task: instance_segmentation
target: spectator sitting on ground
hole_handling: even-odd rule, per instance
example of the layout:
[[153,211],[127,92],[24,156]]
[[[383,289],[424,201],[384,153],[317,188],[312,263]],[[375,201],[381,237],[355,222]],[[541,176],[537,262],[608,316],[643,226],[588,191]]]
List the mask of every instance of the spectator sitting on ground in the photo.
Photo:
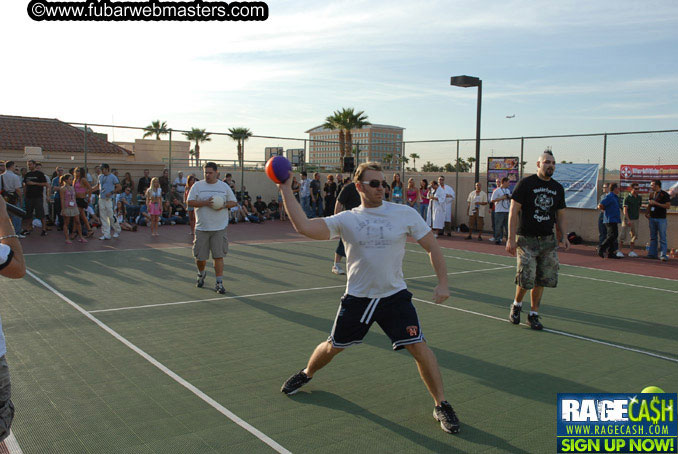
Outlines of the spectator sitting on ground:
[[151,217],[149,213],[148,214],[148,209],[146,204],[140,206],[140,210],[139,215],[135,220],[136,224],[140,226],[145,226],[150,225],[151,221]]
[[271,202],[268,205],[268,213],[270,217],[270,219],[278,219],[278,221],[281,217],[279,204],[275,198],[272,198]]
[[174,214],[173,207],[169,201],[165,201],[162,205],[161,219],[161,224],[165,225],[170,224],[170,225],[181,224],[185,224],[188,222],[187,218],[182,217]]
[[126,207],[122,201],[118,201],[116,208],[116,219],[122,230],[129,231],[137,231],[137,225],[133,225],[129,223],[127,218]]
[[135,217],[138,215],[139,207],[133,204],[132,190],[131,186],[126,186],[123,192],[117,195],[116,200],[116,206],[120,201],[124,205],[126,213],[126,219]]
[[262,198],[259,194],[256,198],[256,202],[254,203],[254,207],[256,210],[256,214],[260,217],[262,221],[268,219],[270,215],[267,204],[263,202]]
[[171,210],[174,216],[180,218],[180,221],[177,221],[177,224],[188,224],[188,214],[185,206],[178,198],[174,198],[170,204]]
[[259,223],[263,222],[258,213],[255,207],[253,206],[249,197],[244,199],[242,206],[246,213],[247,219],[251,222],[255,223]]

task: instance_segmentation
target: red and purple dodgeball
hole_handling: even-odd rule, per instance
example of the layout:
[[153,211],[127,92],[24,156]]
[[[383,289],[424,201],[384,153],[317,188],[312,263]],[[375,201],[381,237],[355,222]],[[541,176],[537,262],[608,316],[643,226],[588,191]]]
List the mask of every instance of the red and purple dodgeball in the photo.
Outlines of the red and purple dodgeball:
[[268,160],[265,166],[265,171],[267,175],[274,183],[278,184],[282,184],[289,178],[289,174],[292,168],[291,164],[289,160],[283,156],[274,156]]

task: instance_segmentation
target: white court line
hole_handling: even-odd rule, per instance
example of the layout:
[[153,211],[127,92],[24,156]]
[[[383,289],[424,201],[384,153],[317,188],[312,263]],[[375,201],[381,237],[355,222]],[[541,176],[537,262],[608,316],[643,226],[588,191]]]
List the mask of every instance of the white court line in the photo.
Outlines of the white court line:
[[[218,297],[206,299],[164,303],[136,306],[132,306],[88,311],[92,313],[110,312],[158,307],[215,301],[248,298],[262,296],[267,296],[319,290],[342,288],[346,287],[346,284],[330,286],[310,288],[296,289],[280,291],[222,297]],[[504,265],[499,267],[477,270],[471,270],[447,273],[449,275],[457,275],[477,272],[497,270],[514,267],[510,265]],[[427,275],[405,278],[405,280],[411,280],[428,278],[438,276],[435,274]]]
[[[654,276],[650,276],[641,274],[637,274],[605,269],[576,265],[566,264],[562,263],[559,265],[579,268],[614,273],[632,276],[637,277],[641,277],[654,279],[665,280],[676,282],[676,279],[666,278]],[[513,257],[501,254],[496,254],[492,253],[471,251],[463,249],[459,249],[450,247],[439,246],[443,249],[446,249],[455,251],[459,251],[470,252],[475,254],[479,254],[488,255],[507,258],[513,258]],[[642,262],[638,262],[638,263],[642,265]]]
[[[570,337],[595,343],[620,349],[643,354],[649,356],[673,362],[678,363],[678,358],[669,357],[642,350],[623,346],[616,344],[598,340],[561,331],[544,328],[543,331],[568,337]],[[502,318],[486,314],[442,304],[437,304],[433,302],[414,297],[411,299],[424,303],[436,306],[484,317],[508,323],[510,323],[507,318]]]
[[[623,282],[595,278],[584,276],[561,273],[558,275],[603,282],[634,287],[665,292],[678,294],[678,290],[673,290],[653,287]],[[484,261],[454,256],[443,255],[443,257],[466,261],[497,265],[501,265],[500,263]],[[409,250],[405,249],[409,252],[421,254],[428,254],[423,251]],[[580,267],[583,268],[601,271],[609,271],[607,270],[602,270],[595,268]],[[650,276],[635,275],[631,275],[637,277],[648,277]],[[508,267],[512,267],[516,265],[505,265]],[[622,273],[626,275],[630,273]],[[566,266],[572,266],[571,264]]]
[[132,343],[105,324],[89,313],[77,304],[35,275],[32,271],[27,269],[27,273],[35,280],[97,325],[116,339],[135,352],[159,369],[175,381],[183,386],[219,412],[269,446],[277,452],[281,454],[291,454],[291,452],[220,404],[193,385],[168,368],[150,355]]
[[0,443],[0,453],[19,454],[23,454],[23,452],[15,437],[13,432],[10,429],[10,433],[7,438]]

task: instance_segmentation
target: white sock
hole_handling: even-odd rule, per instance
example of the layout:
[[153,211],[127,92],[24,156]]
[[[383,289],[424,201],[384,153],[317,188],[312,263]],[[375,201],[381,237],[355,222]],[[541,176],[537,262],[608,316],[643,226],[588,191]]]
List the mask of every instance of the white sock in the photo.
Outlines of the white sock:
[[538,312],[537,311],[533,311],[531,310],[529,315],[531,316],[534,315],[538,315]]
[[522,302],[518,302],[514,300],[513,305],[517,306],[518,307],[522,307]]

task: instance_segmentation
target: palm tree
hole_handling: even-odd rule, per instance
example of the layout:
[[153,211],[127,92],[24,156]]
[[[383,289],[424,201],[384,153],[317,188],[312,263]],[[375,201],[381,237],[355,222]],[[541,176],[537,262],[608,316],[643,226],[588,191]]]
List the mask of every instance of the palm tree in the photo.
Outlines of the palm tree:
[[353,147],[351,130],[356,129],[360,129],[370,124],[362,111],[356,113],[354,108],[343,108],[339,111],[334,111],[332,115],[327,117],[323,127],[330,130],[338,130],[340,159],[343,164],[343,157],[352,155]]
[[212,141],[210,137],[211,133],[206,133],[205,129],[201,129],[192,127],[190,132],[184,132],[185,137],[190,141],[195,141],[195,147],[191,154],[192,154],[194,158],[197,166],[199,165],[200,153],[200,142]]
[[168,134],[169,130],[165,121],[160,122],[160,120],[154,120],[151,124],[144,128],[145,133],[143,136],[143,138],[149,137],[154,135],[156,136],[156,140],[160,140],[160,136]]
[[343,127],[342,128],[343,123],[341,120],[341,112],[335,111],[332,116],[327,116],[324,125],[323,123],[323,128],[333,131],[338,130],[340,163],[343,163],[343,159],[345,152],[345,137]]
[[392,162],[393,158],[393,154],[388,153],[390,154],[385,154],[383,158],[382,157],[382,162],[384,162],[385,163],[387,168],[390,169]]
[[361,129],[366,126],[371,125],[367,120],[368,116],[364,115],[364,111],[354,112],[354,108],[342,108],[342,118],[344,119],[345,139],[345,143],[346,155],[350,156],[353,148],[352,143],[352,130],[357,129]]
[[472,171],[473,167],[473,163],[474,164],[476,160],[475,157],[471,157],[467,158],[467,160],[470,165],[469,170],[469,172]]
[[416,173],[416,160],[421,158],[420,157],[417,153],[411,153],[410,155],[410,159],[411,157],[413,161],[413,168]]
[[237,141],[237,146],[238,160],[242,169],[244,162],[244,142],[250,138],[253,134],[248,128],[242,127],[236,127],[234,128],[229,128],[229,132],[231,136],[232,140]]

